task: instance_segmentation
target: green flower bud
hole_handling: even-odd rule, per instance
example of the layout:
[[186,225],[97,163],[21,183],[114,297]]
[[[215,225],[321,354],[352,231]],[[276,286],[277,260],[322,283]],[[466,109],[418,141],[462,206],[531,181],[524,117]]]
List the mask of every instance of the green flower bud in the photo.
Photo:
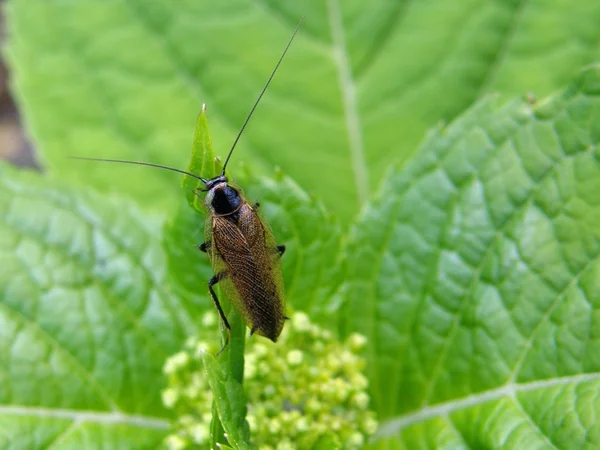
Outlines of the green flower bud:
[[290,365],[295,366],[297,366],[301,364],[303,359],[303,353],[299,350],[291,350],[287,355],[287,361]]
[[371,417],[369,417],[365,419],[365,420],[362,424],[362,428],[366,433],[370,435],[374,433],[377,429],[378,425],[376,421]]
[[269,423],[269,430],[271,434],[278,435],[281,429],[281,422],[278,420],[280,419],[271,419]]
[[340,370],[342,365],[342,363],[339,357],[339,355],[333,354],[329,354],[327,358],[327,368],[329,368],[332,372],[336,372]]
[[312,398],[307,401],[305,408],[308,412],[317,413],[321,410],[321,405],[319,401],[314,398]]
[[363,349],[366,345],[367,341],[366,337],[357,333],[352,333],[354,334],[351,334],[348,340],[350,347],[354,352],[358,352]]
[[296,425],[298,432],[304,432],[308,430],[310,426],[309,420],[305,417],[301,417],[301,418],[297,420]]
[[201,322],[203,326],[208,328],[213,326],[216,325],[217,321],[217,317],[215,313],[211,311],[207,311],[202,317]]
[[179,398],[179,391],[174,388],[166,388],[162,393],[162,401],[164,405],[168,408],[172,408],[176,403]]
[[187,445],[188,444],[186,440],[177,435],[171,435],[166,438],[165,443],[168,449],[171,450],[180,450],[184,449]]
[[346,442],[346,448],[351,449],[358,449],[363,447],[365,442],[365,439],[362,434],[361,434],[357,432],[353,432],[349,437]]
[[350,377],[350,381],[351,385],[354,389],[361,390],[365,390],[368,386],[368,380],[363,375],[359,373],[355,373]]
[[256,378],[257,368],[255,363],[246,361],[246,363],[244,369],[244,374],[245,378],[250,379]]
[[265,397],[269,398],[274,396],[276,394],[276,390],[274,386],[272,385],[266,385],[263,391]]
[[175,373],[178,370],[184,367],[188,364],[189,360],[189,354],[182,351],[168,358],[166,362],[163,367],[163,372],[168,375]]
[[266,345],[261,344],[257,344],[253,346],[253,351],[252,355],[258,358],[262,358],[268,355],[269,351],[269,350]]
[[277,444],[276,450],[296,450],[296,447],[292,445],[292,444],[289,440],[285,439],[284,439]]
[[306,314],[299,312],[293,314],[291,322],[293,327],[295,331],[300,332],[307,332],[311,330],[311,326],[309,318]]
[[195,417],[191,415],[185,415],[181,417],[180,416],[179,422],[184,426],[187,428],[191,427],[196,421]]
[[246,419],[251,429],[256,429],[258,425],[257,424],[257,420],[254,414],[250,413],[248,413]]
[[268,375],[271,369],[270,368],[270,367],[267,363],[263,362],[262,362],[258,364],[257,369],[258,374],[263,377]]
[[337,431],[341,429],[342,427],[342,422],[339,418],[335,418],[331,420],[330,424],[330,428],[335,431]]
[[190,428],[190,433],[195,444],[202,444],[208,442],[210,435],[210,431],[208,426],[204,424],[198,424]]
[[358,360],[358,358],[349,351],[344,351],[340,356],[340,360],[342,365],[346,368],[348,368],[352,369]]
[[352,404],[357,408],[361,410],[363,410],[367,408],[369,403],[369,397],[366,393],[361,391],[361,392],[356,393],[352,398]]

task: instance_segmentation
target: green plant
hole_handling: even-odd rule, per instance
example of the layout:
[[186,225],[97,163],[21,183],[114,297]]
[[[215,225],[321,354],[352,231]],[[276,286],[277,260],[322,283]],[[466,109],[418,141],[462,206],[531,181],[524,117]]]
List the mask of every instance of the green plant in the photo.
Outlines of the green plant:
[[[368,437],[374,433],[377,425],[373,412],[369,411],[368,381],[363,374],[364,359],[359,356],[366,343],[365,338],[355,333],[341,346],[330,333],[311,323],[305,313],[295,313],[276,346],[267,346],[256,340],[249,341],[244,378],[248,409],[247,418],[253,438],[264,449],[307,448],[362,448]],[[245,398],[236,380],[232,380],[211,355],[219,348],[193,337],[187,344],[185,350],[168,359],[164,368],[169,380],[169,386],[163,393],[163,401],[167,407],[174,409],[178,418],[174,431],[167,439],[170,448],[177,449],[206,446],[211,442],[210,449],[222,438],[211,433],[212,390],[215,394],[217,408],[230,441],[248,441],[240,438],[248,433],[242,417],[235,417],[235,403]],[[214,312],[206,312],[202,323],[213,324],[218,320]],[[231,412],[227,411],[229,406],[222,399],[231,400]],[[245,412],[244,400],[238,410]]]
[[[364,354],[371,406],[381,424],[368,448],[597,448],[600,444],[597,425],[600,362],[597,357],[600,254],[600,69],[597,65],[600,9],[596,2],[538,4],[522,2],[342,2],[307,3],[108,0],[9,0],[6,10],[10,36],[6,54],[13,70],[15,91],[44,170],[40,173],[0,165],[0,448],[157,448],[182,418],[164,406],[161,394],[169,385],[162,368],[169,357],[183,350],[190,336],[202,335],[216,343],[219,328],[201,323],[213,307],[204,287],[212,270],[194,245],[202,241],[202,218],[185,200],[175,175],[140,167],[96,165],[65,159],[68,154],[141,160],[183,167],[191,150],[194,120],[203,102],[208,106],[213,142],[223,156],[299,16],[306,13],[306,23],[247,131],[228,170],[265,212],[278,239],[288,245],[283,268],[290,312],[304,312],[316,326],[331,333],[331,345],[340,345],[355,332],[366,337]],[[217,360],[203,352],[217,400],[211,416],[212,436],[234,448],[250,447],[253,436],[245,425],[242,380],[243,339],[237,339]],[[288,347],[252,337],[248,346],[265,346],[273,362]],[[193,162],[203,168],[215,161],[196,151]],[[230,312],[236,337],[244,336],[244,324]],[[331,449],[334,439],[318,444]]]

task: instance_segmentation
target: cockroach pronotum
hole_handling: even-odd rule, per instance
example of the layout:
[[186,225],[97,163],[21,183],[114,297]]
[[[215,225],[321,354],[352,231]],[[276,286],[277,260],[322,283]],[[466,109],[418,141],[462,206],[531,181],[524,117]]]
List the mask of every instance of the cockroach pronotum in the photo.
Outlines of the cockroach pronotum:
[[256,333],[276,342],[286,321],[281,260],[286,246],[277,244],[270,229],[257,212],[258,203],[252,204],[248,202],[239,188],[230,184],[226,174],[226,167],[239,139],[278,69],[302,23],[304,18],[298,24],[262,90],[246,118],[231,147],[220,174],[213,178],[207,179],[180,169],[157,164],[135,161],[80,157],[70,157],[75,159],[140,165],[154,167],[184,174],[199,180],[204,184],[206,193],[204,204],[209,213],[205,225],[205,242],[198,246],[200,250],[208,254],[215,275],[208,282],[209,292],[227,331],[227,338],[219,353],[227,346],[230,335],[230,325],[213,288],[219,282],[234,306],[244,318],[251,330],[250,335]]

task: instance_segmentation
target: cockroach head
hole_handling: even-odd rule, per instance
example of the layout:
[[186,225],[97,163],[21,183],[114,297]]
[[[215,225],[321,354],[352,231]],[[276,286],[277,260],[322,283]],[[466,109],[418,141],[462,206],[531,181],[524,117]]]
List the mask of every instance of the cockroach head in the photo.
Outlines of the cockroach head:
[[209,191],[219,184],[223,183],[227,183],[228,181],[227,177],[224,175],[220,175],[216,177],[208,180],[203,180],[204,183],[206,187],[206,191]]

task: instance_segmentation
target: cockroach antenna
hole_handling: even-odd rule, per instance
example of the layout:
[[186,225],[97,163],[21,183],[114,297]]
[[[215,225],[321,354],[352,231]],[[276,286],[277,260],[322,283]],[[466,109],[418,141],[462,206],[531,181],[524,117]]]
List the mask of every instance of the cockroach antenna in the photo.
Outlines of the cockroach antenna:
[[171,167],[163,165],[145,162],[134,161],[128,160],[110,159],[87,157],[71,156],[67,156],[68,159],[72,159],[103,162],[120,163],[138,165],[145,166],[154,167],[171,171],[190,176],[201,181],[205,184],[209,181],[208,180],[186,171]]
[[300,20],[287,44],[276,65],[263,88],[243,124],[238,134],[235,139],[222,168],[221,176],[225,176],[226,167],[235,147],[239,140],[255,110],[264,94],[271,82],[280,65],[283,60],[295,37],[304,20],[304,15]]

